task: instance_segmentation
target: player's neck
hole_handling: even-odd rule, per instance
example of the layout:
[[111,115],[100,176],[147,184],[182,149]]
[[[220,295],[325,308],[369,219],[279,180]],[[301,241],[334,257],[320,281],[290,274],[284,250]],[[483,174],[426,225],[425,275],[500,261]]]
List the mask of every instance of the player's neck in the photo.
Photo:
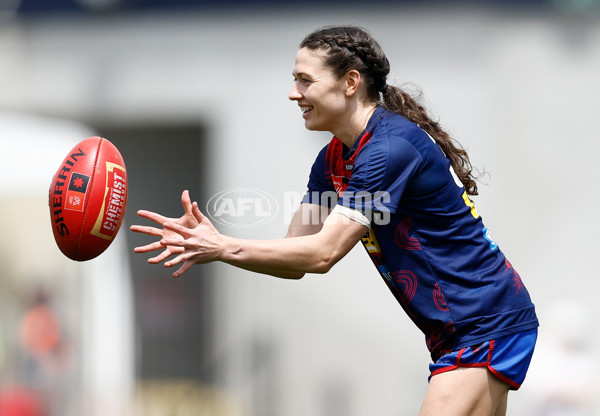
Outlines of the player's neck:
[[349,120],[342,127],[338,132],[331,132],[350,149],[360,137],[361,133],[365,130],[372,115],[376,107],[375,103],[362,107],[353,113]]

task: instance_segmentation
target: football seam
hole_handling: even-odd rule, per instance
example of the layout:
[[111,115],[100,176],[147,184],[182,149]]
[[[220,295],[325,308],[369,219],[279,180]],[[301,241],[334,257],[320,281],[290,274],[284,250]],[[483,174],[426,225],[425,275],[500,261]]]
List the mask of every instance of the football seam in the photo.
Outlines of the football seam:
[[88,216],[88,203],[94,189],[94,185],[95,179],[98,160],[99,159],[102,145],[104,139],[100,137],[98,142],[97,149],[94,162],[89,185],[89,189],[85,197],[84,204],[85,209],[84,210],[82,220],[80,226],[75,253],[76,260],[79,261],[79,253],[80,246],[82,242],[84,225]]

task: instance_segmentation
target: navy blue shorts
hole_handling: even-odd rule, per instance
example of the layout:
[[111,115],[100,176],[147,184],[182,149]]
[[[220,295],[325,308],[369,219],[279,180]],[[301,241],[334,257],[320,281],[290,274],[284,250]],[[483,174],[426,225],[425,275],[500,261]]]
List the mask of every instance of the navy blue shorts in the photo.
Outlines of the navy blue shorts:
[[502,337],[476,345],[460,349],[442,356],[434,363],[429,366],[431,374],[429,379],[435,375],[461,367],[485,367],[502,381],[510,385],[511,389],[518,390],[524,380],[532,358],[537,338],[537,329],[525,331]]

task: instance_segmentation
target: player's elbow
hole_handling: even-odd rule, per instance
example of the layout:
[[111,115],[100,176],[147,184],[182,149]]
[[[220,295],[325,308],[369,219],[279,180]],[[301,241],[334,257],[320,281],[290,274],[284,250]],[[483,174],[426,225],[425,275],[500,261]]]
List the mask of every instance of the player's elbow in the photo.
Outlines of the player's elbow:
[[289,272],[285,277],[289,279],[295,280],[299,280],[303,278],[305,275],[305,273],[303,272]]
[[318,274],[325,274],[329,272],[331,269],[333,267],[327,264],[323,264],[316,267],[313,271],[313,273]]
[[313,273],[321,274],[325,274],[329,272],[337,262],[339,259],[334,256],[335,255],[329,254],[325,254],[320,257],[314,266]]

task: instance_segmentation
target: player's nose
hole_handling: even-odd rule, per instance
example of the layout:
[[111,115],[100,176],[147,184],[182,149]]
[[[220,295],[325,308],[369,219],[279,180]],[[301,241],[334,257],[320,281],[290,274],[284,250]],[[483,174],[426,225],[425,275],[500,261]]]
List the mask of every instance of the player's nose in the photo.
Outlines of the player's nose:
[[297,87],[295,83],[294,84],[289,94],[289,99],[293,101],[295,100],[299,100],[302,98],[302,94],[299,92]]

